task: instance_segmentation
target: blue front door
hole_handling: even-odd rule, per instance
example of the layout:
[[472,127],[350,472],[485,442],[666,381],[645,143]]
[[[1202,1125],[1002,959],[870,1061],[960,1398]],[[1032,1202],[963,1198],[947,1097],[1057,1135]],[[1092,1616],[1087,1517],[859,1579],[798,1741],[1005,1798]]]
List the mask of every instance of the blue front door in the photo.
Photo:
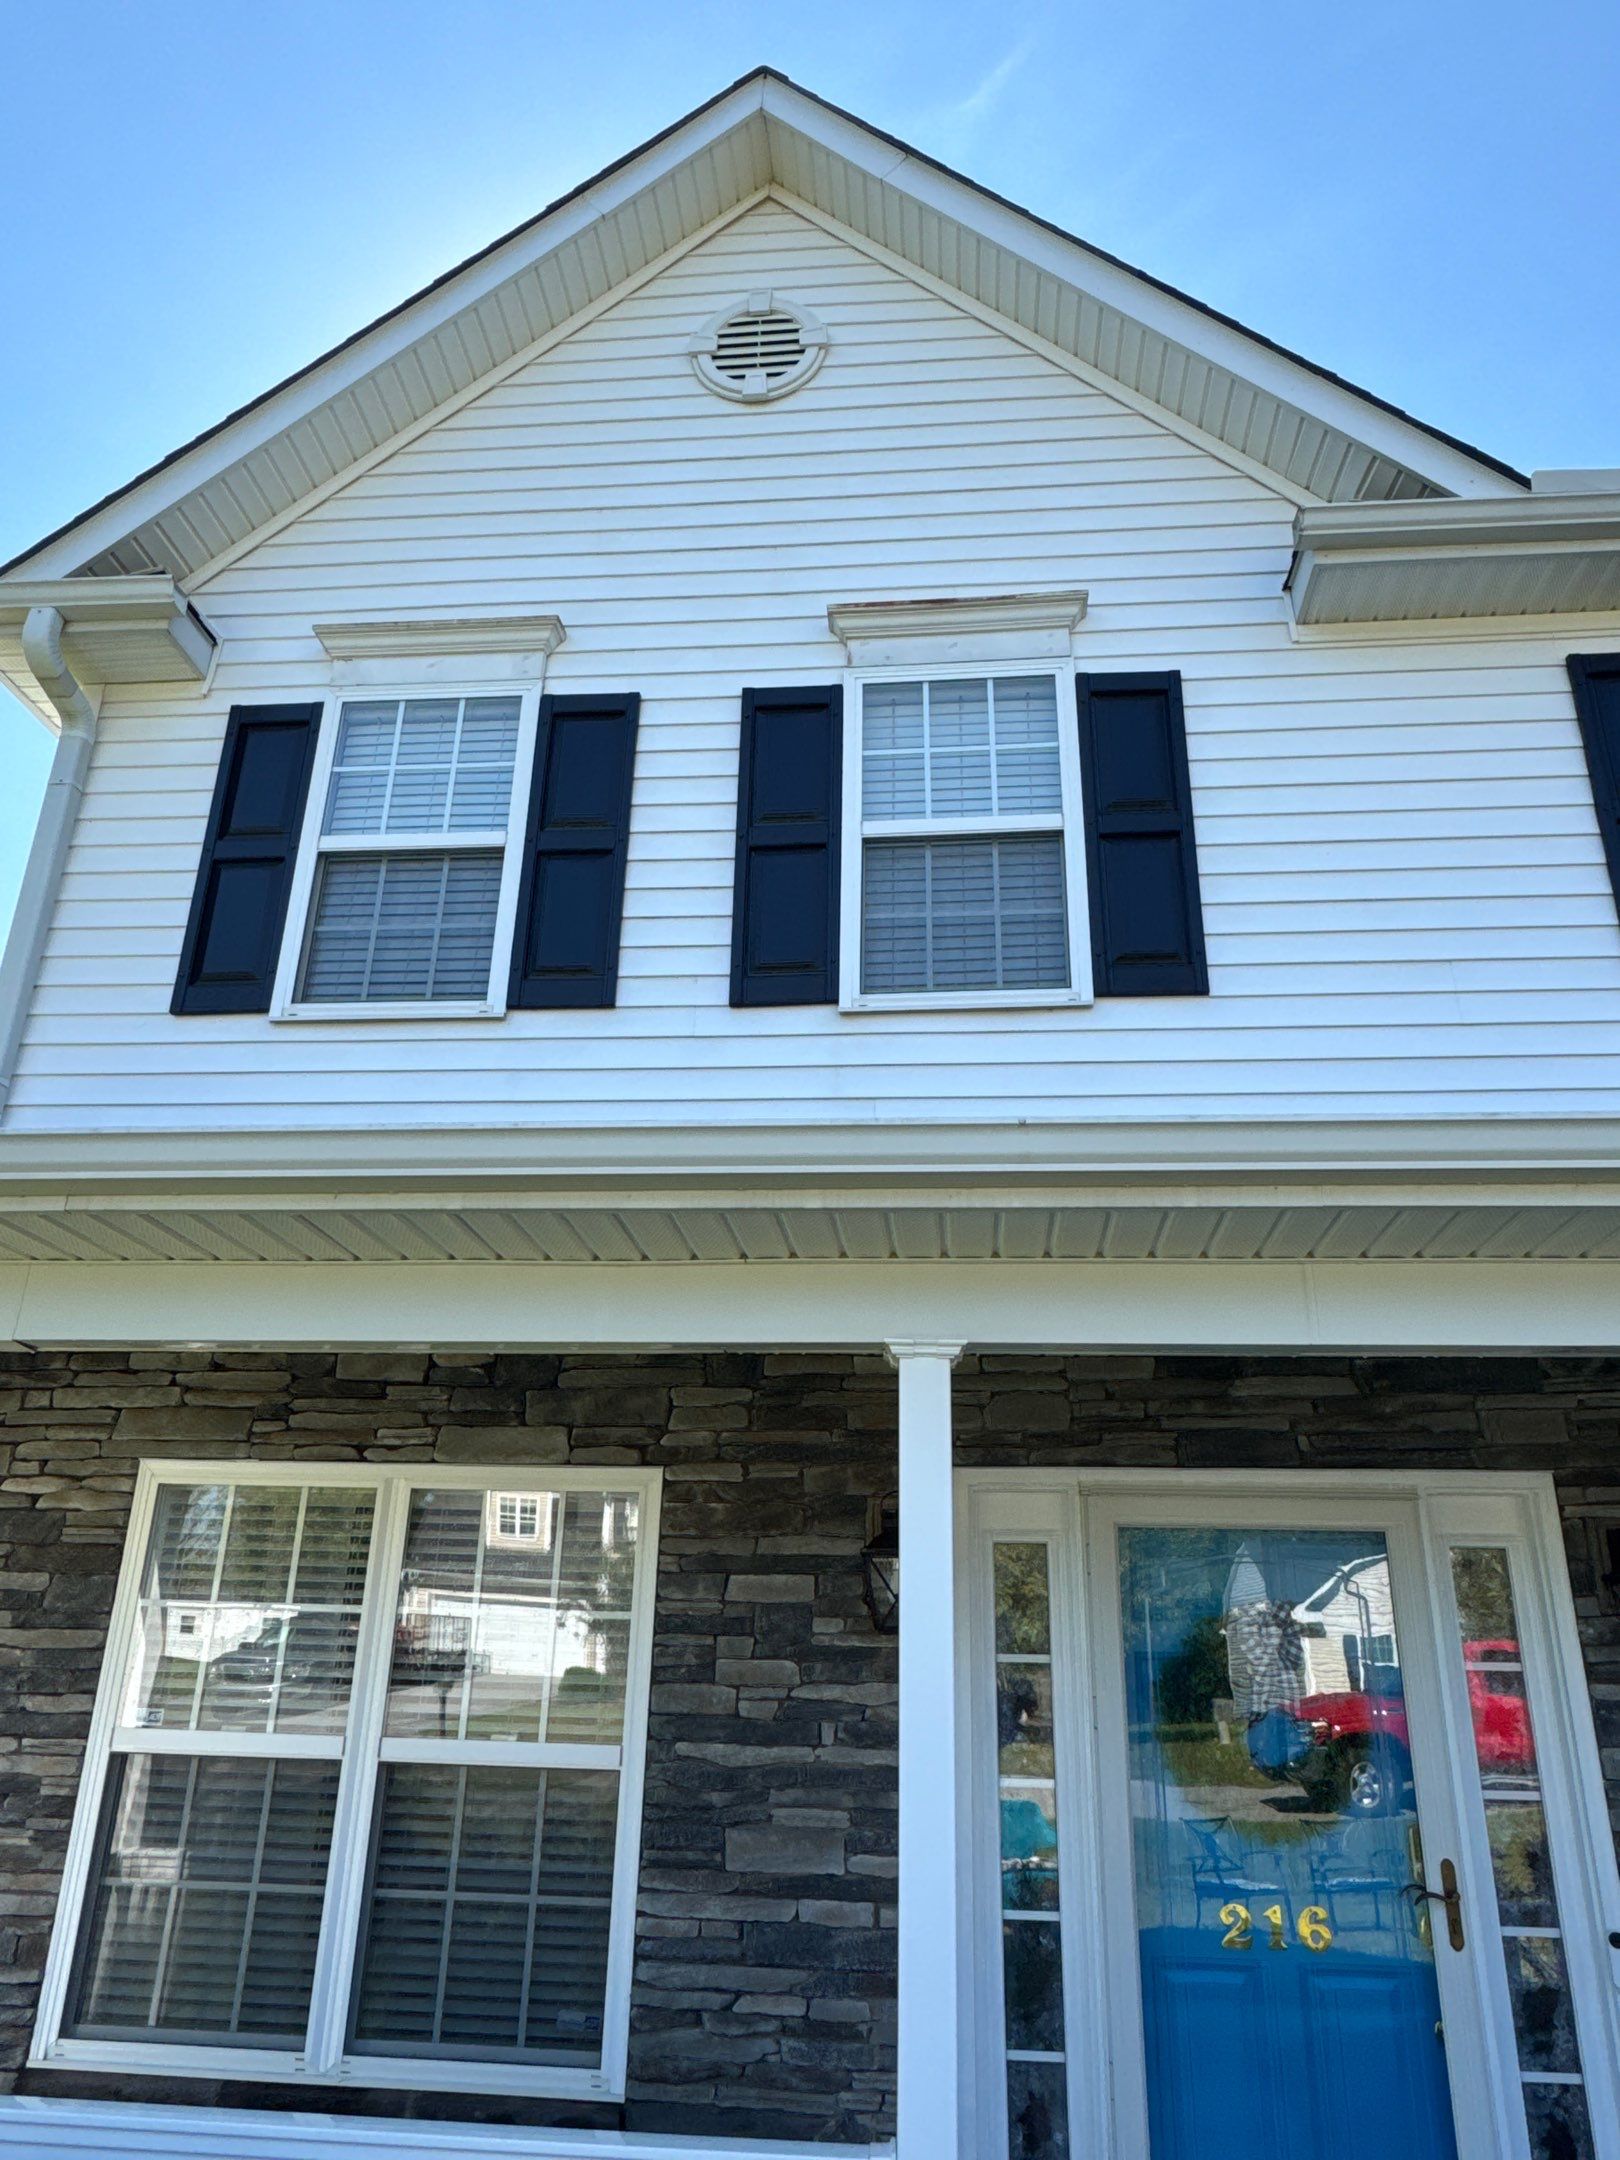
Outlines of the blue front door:
[[1119,1532],[1132,1856],[1152,2160],[1456,2160],[1432,1930],[1445,1916],[1418,1893],[1423,1874],[1406,1705],[1385,1541],[1380,1532],[1154,1527]]

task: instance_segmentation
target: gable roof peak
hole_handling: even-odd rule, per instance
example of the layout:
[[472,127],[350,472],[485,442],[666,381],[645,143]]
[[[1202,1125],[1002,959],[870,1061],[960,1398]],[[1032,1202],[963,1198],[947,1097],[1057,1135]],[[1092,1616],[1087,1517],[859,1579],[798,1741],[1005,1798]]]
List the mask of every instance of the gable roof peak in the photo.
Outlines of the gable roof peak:
[[263,527],[421,420],[765,188],[774,187],[1002,314],[1274,473],[1294,492],[1328,502],[1515,493],[1529,484],[1517,471],[982,186],[763,63],[0,567],[40,575],[167,573],[188,583]]

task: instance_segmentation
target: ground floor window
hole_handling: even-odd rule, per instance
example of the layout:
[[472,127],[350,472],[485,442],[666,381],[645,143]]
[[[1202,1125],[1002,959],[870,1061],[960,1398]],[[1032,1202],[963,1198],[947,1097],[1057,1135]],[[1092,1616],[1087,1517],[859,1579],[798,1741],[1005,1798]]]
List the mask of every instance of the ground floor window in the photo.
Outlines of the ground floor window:
[[143,1469],[47,1982],[37,2053],[61,2064],[599,2097],[622,2089],[655,1539],[657,1474],[369,1471],[168,1465]]

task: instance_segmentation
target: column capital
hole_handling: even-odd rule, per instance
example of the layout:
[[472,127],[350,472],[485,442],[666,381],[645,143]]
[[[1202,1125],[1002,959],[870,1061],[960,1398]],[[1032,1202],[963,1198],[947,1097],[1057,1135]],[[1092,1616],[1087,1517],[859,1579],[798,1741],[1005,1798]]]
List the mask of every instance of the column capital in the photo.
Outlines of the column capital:
[[954,1366],[967,1346],[963,1341],[955,1339],[898,1339],[887,1342],[883,1349],[888,1363],[897,1368],[906,1360],[917,1358],[941,1359]]

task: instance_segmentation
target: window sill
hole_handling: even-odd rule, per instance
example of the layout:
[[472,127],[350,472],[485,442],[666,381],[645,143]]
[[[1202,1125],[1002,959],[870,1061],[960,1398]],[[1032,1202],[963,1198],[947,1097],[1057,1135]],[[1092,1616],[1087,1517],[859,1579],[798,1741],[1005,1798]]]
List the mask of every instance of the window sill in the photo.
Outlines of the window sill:
[[1095,1001],[1090,991],[1045,989],[1034,991],[972,991],[932,993],[864,994],[841,1001],[838,1009],[842,1016],[856,1017],[867,1014],[1054,1010],[1090,1007]]
[[507,1016],[508,1006],[487,1001],[421,1001],[293,1004],[272,1012],[269,1017],[274,1023],[299,1023],[329,1021],[500,1020]]
[[279,2050],[175,2044],[171,2046],[66,2039],[29,2058],[29,2067],[38,2070],[105,2072],[122,2076],[191,2077],[309,2087],[442,2092],[618,2104],[624,2091],[601,2070],[553,2065],[524,2068],[501,2062],[346,2056],[319,2069],[306,2066],[300,2054]]

